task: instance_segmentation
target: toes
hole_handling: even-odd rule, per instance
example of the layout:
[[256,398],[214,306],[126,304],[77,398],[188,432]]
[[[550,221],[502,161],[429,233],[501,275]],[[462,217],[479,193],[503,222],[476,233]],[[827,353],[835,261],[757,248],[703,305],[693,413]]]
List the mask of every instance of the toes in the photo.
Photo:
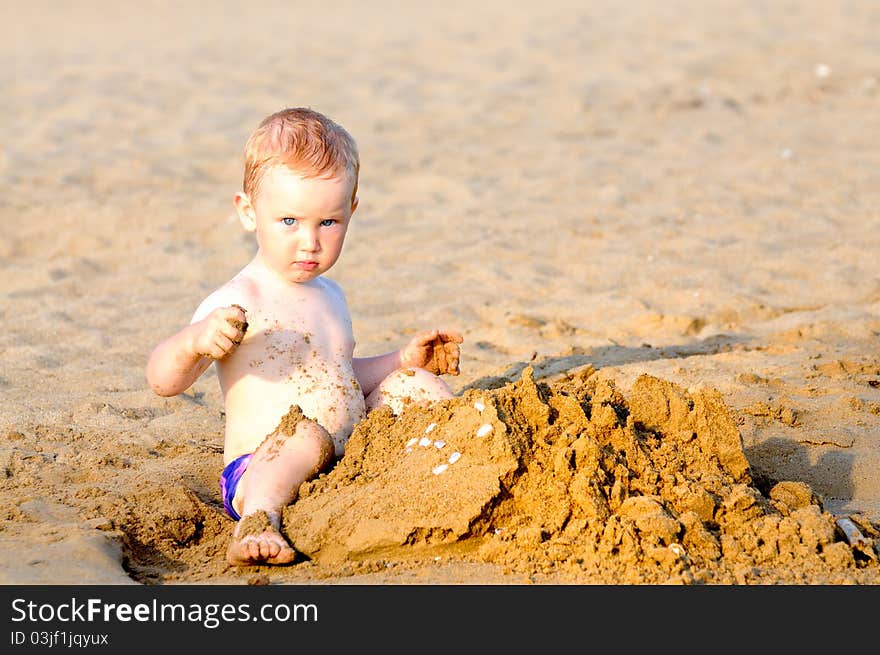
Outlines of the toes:
[[258,535],[249,535],[240,540],[234,539],[227,552],[227,561],[232,564],[238,565],[259,564],[263,563],[272,564],[285,564],[291,562],[295,559],[296,551],[288,545],[277,532],[268,531]]
[[279,564],[285,564],[289,563],[293,561],[295,557],[295,551],[290,548],[282,548],[277,555],[273,557],[272,563]]
[[261,554],[265,559],[269,559],[275,555],[279,549],[278,545],[273,541],[267,541],[262,545],[261,550]]

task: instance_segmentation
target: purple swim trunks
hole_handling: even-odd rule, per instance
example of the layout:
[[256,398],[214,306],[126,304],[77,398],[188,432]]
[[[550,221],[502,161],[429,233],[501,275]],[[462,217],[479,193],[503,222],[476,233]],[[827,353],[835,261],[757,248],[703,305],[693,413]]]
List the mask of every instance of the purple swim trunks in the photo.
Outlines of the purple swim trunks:
[[240,515],[233,509],[232,502],[239,482],[254,454],[251,453],[240,456],[226,465],[222,472],[220,480],[220,486],[226,512],[236,521],[240,520]]

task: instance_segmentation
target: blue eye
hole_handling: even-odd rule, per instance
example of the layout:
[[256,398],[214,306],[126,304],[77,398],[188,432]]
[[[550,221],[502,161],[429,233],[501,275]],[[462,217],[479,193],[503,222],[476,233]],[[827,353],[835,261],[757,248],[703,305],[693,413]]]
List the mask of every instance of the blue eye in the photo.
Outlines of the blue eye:
[[323,219],[325,220],[321,221],[321,226],[326,227],[330,227],[336,222],[332,219]]
[[296,222],[296,218],[286,217],[282,219],[282,220],[285,225],[290,226],[294,225]]

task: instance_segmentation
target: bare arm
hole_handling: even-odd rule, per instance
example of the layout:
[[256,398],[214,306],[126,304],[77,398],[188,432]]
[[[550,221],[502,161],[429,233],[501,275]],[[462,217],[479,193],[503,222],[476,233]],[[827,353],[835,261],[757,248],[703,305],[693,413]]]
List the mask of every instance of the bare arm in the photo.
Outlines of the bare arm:
[[464,340],[459,333],[452,331],[429,330],[417,334],[405,348],[382,355],[365,358],[354,358],[352,363],[354,371],[363,394],[367,396],[391,373],[399,368],[412,367],[423,368],[436,375],[459,375],[459,359],[460,355],[459,344]]
[[391,373],[401,367],[401,352],[399,350],[376,356],[352,359],[352,366],[362,392],[366,398],[378,385],[381,381]]
[[159,343],[151,353],[146,370],[147,381],[154,392],[161,396],[173,396],[185,391],[203,374],[215,359],[221,359],[233,351],[241,341],[247,328],[244,309],[236,305],[216,309],[201,320],[193,323]]

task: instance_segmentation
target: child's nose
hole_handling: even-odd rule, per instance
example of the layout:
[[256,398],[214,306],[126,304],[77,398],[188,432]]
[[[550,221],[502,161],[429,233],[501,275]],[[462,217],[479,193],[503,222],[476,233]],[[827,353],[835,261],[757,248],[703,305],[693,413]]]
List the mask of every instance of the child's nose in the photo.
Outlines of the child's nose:
[[319,246],[317,231],[313,230],[304,230],[301,234],[300,245],[301,249],[306,251],[313,252],[317,250]]

